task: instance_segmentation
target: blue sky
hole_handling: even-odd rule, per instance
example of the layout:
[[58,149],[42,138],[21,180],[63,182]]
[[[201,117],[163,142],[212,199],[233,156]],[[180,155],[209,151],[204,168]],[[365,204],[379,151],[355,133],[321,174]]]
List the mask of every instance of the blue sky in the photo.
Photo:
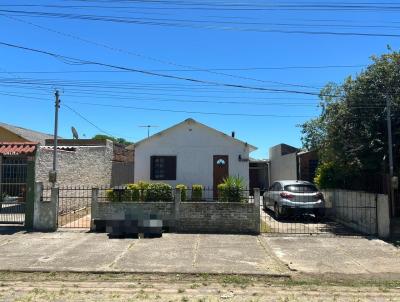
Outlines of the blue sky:
[[[30,3],[26,1],[4,1],[0,7],[0,41],[51,52],[77,58],[182,77],[188,77],[210,82],[237,84],[257,87],[303,91],[315,93],[328,82],[342,82],[347,75],[354,75],[371,62],[370,56],[387,52],[387,44],[396,49],[400,47],[399,37],[353,36],[282,33],[271,33],[264,30],[318,31],[399,34],[398,12],[373,9],[368,11],[253,9],[269,3],[284,3],[261,1],[230,1],[229,3],[249,3],[250,10],[227,10],[210,4],[211,9],[162,2],[144,4],[140,1],[87,2],[75,1],[35,1],[35,6],[16,6]],[[235,131],[238,138],[259,147],[251,156],[266,159],[269,147],[279,143],[285,143],[300,147],[300,124],[318,114],[318,97],[311,95],[254,90],[202,84],[129,72],[119,72],[107,67],[66,63],[52,57],[8,47],[0,46],[0,121],[50,133],[53,131],[54,109],[54,89],[60,89],[62,103],[74,109],[80,116],[63,106],[60,111],[60,136],[71,138],[70,126],[75,126],[82,137],[90,137],[100,132],[89,121],[112,135],[134,141],[144,138],[148,133],[138,125],[158,125],[152,132],[161,130],[190,117],[226,133]],[[110,22],[64,18],[39,17],[31,12],[55,13],[133,18],[148,24]],[[358,66],[342,68],[296,68],[274,69],[283,67],[328,66]],[[164,110],[232,114],[239,115],[223,115],[157,111]],[[75,7],[78,5],[114,6],[113,8]],[[49,3],[68,7],[48,7]],[[202,71],[194,71],[186,66],[194,67]],[[141,110],[127,107],[146,108],[151,110]],[[300,1],[285,1],[291,5]],[[202,3],[228,3],[222,1]]]

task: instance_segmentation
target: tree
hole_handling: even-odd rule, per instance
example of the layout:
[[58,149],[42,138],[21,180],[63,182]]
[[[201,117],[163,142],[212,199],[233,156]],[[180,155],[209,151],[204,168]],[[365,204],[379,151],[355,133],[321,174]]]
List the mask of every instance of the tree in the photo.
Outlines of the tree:
[[343,84],[339,85],[329,83],[320,91],[320,100],[321,112],[320,116],[302,124],[302,142],[304,148],[318,150],[320,157],[321,166],[329,167],[330,174],[336,171],[345,179],[368,173],[376,173],[387,172],[388,147],[387,138],[386,99],[390,99],[392,106],[392,122],[395,162],[395,171],[399,170],[400,150],[399,146],[400,134],[400,52],[391,51],[391,53],[376,57],[372,57],[373,63],[354,78],[350,77],[346,78]]
[[115,142],[126,145],[127,146],[133,144],[133,142],[128,141],[123,138],[118,138],[102,134],[98,134],[94,136],[93,135],[92,139],[97,140],[103,140],[108,139],[114,142]]

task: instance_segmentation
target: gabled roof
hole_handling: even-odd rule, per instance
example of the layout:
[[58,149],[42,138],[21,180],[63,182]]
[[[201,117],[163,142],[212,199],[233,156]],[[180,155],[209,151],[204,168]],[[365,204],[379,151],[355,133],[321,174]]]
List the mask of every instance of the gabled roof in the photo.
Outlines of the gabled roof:
[[224,133],[199,122],[191,118],[189,118],[177,124],[150,136],[150,137],[146,138],[135,143],[133,146],[136,146],[146,141],[151,140],[155,138],[163,135],[177,128],[182,125],[187,124],[196,124],[207,129],[217,133],[227,138],[240,143],[247,145],[249,148],[250,152],[257,150],[257,147],[256,147],[238,139]]
[[45,140],[53,138],[52,134],[47,134],[40,132],[24,128],[3,123],[0,122],[0,126],[24,139],[28,142],[37,142],[42,144],[43,145],[45,144]]

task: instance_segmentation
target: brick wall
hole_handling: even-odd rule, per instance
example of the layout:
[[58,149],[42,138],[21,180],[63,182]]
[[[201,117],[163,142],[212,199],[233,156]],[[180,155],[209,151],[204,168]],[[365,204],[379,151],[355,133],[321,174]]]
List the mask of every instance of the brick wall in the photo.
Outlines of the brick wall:
[[122,220],[130,218],[132,219],[143,217],[163,220],[163,225],[177,232],[188,233],[233,233],[258,234],[260,229],[260,213],[259,204],[249,203],[245,204],[239,203],[197,202],[176,202],[92,202],[92,219],[99,220]]
[[194,232],[217,233],[259,233],[259,223],[260,211],[251,203],[246,204],[236,203],[202,202],[184,202],[180,204],[179,211],[179,215],[178,230],[181,232]]

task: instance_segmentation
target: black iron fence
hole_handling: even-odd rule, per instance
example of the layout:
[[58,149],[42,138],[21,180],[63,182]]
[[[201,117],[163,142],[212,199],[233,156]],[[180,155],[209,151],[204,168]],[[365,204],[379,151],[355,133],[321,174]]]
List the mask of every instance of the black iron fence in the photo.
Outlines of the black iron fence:
[[377,218],[377,204],[380,200],[387,199],[386,195],[361,191],[357,191],[338,189],[325,190],[320,191],[312,185],[308,185],[276,183],[270,190],[264,193],[261,200],[261,232],[274,235],[311,235],[318,234],[341,235],[361,235],[376,236],[378,225]]
[[0,224],[24,224],[25,220],[25,206],[27,195],[27,164],[26,159],[14,157],[9,157],[7,158],[3,158],[0,162]]
[[175,200],[175,196],[178,188],[180,190],[181,198],[181,202],[244,202],[242,203],[253,202],[253,191],[246,188],[234,189],[214,189],[210,187],[193,187],[189,188],[185,187],[179,187],[175,189],[168,186],[164,186],[148,188],[141,188],[126,186],[117,186],[112,188],[106,187],[99,187],[99,201],[124,202],[124,201],[143,202],[150,201],[155,202],[160,201],[167,202],[171,202]]
[[[86,229],[90,228],[90,223],[91,201],[91,197],[92,187],[84,186],[65,186],[59,187],[58,208],[58,228],[82,228]],[[51,191],[50,187],[44,188],[44,194],[47,199]]]

